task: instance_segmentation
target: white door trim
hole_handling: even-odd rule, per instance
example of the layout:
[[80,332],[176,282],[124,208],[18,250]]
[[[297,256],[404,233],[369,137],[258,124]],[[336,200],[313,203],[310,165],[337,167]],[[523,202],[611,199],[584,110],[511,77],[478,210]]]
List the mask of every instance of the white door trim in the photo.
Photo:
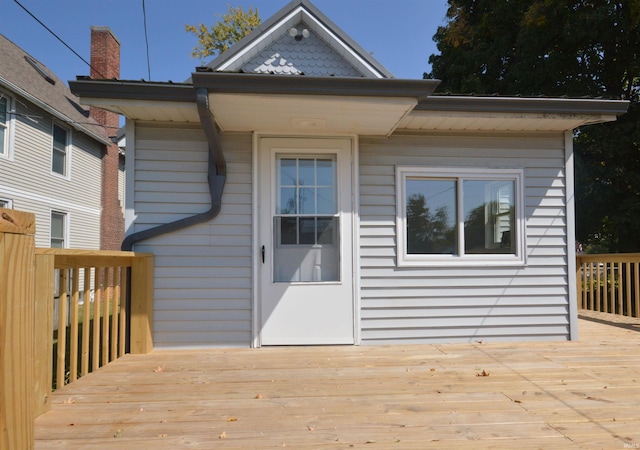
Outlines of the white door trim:
[[260,171],[260,140],[265,137],[274,138],[307,138],[311,139],[320,138],[347,139],[351,141],[352,216],[351,240],[352,244],[352,263],[351,272],[353,276],[352,293],[353,315],[354,345],[361,345],[361,323],[360,272],[359,263],[360,259],[359,220],[359,141],[357,135],[298,135],[263,132],[254,132],[252,138],[252,258],[253,262],[252,269],[252,288],[253,292],[252,299],[252,340],[251,344],[254,349],[262,346],[260,335],[261,322],[260,281],[261,258],[259,221],[260,215],[259,188],[261,180]]

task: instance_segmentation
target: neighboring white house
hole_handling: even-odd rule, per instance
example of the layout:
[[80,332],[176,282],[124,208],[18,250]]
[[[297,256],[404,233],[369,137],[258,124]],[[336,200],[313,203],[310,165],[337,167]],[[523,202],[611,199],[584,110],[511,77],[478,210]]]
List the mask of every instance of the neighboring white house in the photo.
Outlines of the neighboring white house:
[[127,116],[127,247],[155,254],[155,347],[422,343],[491,340],[564,340],[577,338],[575,275],[572,130],[582,125],[614,120],[627,109],[627,102],[580,99],[445,96],[433,95],[438,80],[398,80],[307,0],[294,0],[224,54],[194,73],[187,83],[79,79],[70,86],[83,102]]
[[[99,249],[106,232],[101,224],[106,210],[103,177],[105,154],[112,143],[108,136],[117,130],[109,130],[99,124],[79,102],[63,81],[42,64],[0,33],[0,206],[34,213],[36,220],[36,246],[41,247],[53,247]],[[110,224],[116,230],[114,239],[122,240],[123,226],[121,203],[125,200],[123,196],[111,199],[117,206],[121,221]],[[114,196],[118,195],[117,187],[124,175],[124,165],[118,170],[118,155],[115,162]]]

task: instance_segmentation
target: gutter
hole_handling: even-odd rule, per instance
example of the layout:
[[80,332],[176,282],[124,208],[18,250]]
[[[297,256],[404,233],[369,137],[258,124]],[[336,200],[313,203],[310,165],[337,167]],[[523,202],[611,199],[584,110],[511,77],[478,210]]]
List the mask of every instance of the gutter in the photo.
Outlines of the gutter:
[[[122,251],[131,251],[134,245],[142,241],[214,219],[220,213],[222,202],[222,196],[226,178],[226,164],[220,141],[220,134],[216,126],[209,107],[208,92],[205,87],[197,87],[196,92],[196,102],[201,124],[209,145],[208,166],[208,183],[211,202],[210,210],[169,223],[164,224],[129,235],[124,240],[121,247]],[[126,352],[130,353],[131,305],[130,295],[131,291],[131,274],[129,273],[127,279],[127,296],[126,307],[127,311],[126,320]]]

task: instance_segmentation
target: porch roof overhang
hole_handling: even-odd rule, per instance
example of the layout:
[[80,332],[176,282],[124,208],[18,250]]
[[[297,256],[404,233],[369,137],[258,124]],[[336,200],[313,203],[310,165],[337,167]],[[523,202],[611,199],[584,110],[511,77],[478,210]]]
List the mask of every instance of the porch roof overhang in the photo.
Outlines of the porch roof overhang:
[[70,82],[71,89],[80,97],[82,102],[122,114],[133,120],[199,122],[195,101],[195,88],[207,88],[211,111],[222,132],[254,131],[316,133],[347,133],[371,135],[388,135],[393,132],[402,118],[416,107],[419,102],[431,95],[440,82],[436,80],[404,80],[392,79],[285,76],[215,72],[197,72],[192,74],[192,84],[154,83],[130,81],[81,79]]
[[629,102],[620,100],[589,99],[458,96],[433,95],[439,80],[415,80],[292,76],[214,72],[192,73],[192,83],[163,83],[136,81],[79,79],[69,83],[72,91],[81,98],[81,102],[119,113],[132,120],[200,123],[195,101],[197,88],[207,88],[211,112],[222,132],[257,131],[310,134],[339,133],[387,136],[397,129],[410,132],[469,131],[566,131],[588,124],[612,121],[627,110]]

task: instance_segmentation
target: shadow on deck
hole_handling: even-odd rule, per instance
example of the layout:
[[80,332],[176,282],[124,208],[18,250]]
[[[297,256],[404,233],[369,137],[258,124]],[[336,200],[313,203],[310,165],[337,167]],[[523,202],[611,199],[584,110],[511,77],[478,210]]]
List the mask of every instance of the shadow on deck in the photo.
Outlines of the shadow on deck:
[[309,347],[175,351],[157,351],[144,355],[128,355],[53,393],[53,409],[36,420],[36,449],[65,448],[99,449],[266,448],[470,448],[639,448],[640,442],[640,324],[639,320],[584,311],[580,321],[580,341],[574,342],[483,343],[361,347]]

